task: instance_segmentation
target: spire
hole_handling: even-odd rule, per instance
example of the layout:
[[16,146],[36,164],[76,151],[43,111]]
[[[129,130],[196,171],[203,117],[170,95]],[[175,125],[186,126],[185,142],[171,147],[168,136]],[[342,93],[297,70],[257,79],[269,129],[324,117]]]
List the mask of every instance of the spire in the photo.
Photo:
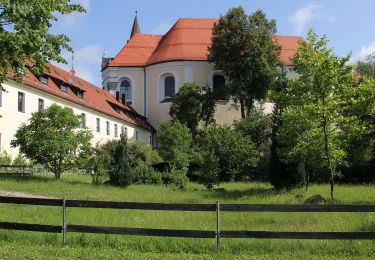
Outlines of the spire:
[[137,16],[138,12],[136,10],[135,12],[136,14],[134,20],[131,33],[130,37],[131,39],[133,35],[137,33],[140,33],[140,27],[139,25]]

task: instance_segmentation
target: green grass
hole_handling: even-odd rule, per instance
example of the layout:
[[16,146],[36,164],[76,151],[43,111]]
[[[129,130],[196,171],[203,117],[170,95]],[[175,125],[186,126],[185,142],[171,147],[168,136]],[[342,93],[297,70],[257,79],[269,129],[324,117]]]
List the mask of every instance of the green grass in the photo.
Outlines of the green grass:
[[[201,259],[280,259],[302,258],[311,259],[317,258],[332,259],[372,259],[375,252],[375,241],[286,240],[232,239],[222,239],[222,251],[216,254],[214,239],[190,239],[87,234],[68,234],[68,246],[61,247],[61,235],[0,230],[0,259],[73,259],[77,258],[84,259]],[[259,183],[234,183],[224,184],[219,187],[226,190],[222,192],[208,191],[202,186],[190,183],[185,191],[179,191],[172,187],[136,185],[123,189],[103,185],[99,186],[92,185],[90,177],[82,176],[64,175],[60,181],[55,181],[52,177],[10,178],[0,178],[0,190],[15,191],[57,197],[80,199],[120,201],[195,203],[214,203],[218,200],[222,203],[245,203],[302,204],[304,199],[296,199],[297,193],[306,197],[319,194],[326,198],[330,197],[328,185],[314,185],[306,192],[302,189],[279,193],[273,190],[269,184]],[[291,231],[375,231],[375,213],[241,213],[221,212],[221,230],[268,230]],[[90,209],[68,208],[68,224],[76,224],[112,226],[215,230],[215,212],[190,212]],[[61,207],[52,207],[0,204],[0,221],[11,221],[18,222],[61,225]],[[354,186],[338,185],[335,192],[336,200],[328,203],[353,204],[375,204],[375,186]]]

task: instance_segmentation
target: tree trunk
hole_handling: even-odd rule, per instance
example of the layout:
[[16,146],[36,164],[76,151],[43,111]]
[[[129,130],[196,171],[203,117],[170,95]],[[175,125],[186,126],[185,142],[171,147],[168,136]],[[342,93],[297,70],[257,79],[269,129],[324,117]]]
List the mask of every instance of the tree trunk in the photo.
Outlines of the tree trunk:
[[330,194],[332,199],[334,199],[334,179],[335,173],[334,168],[331,161],[331,157],[329,151],[328,139],[327,128],[327,119],[325,115],[323,115],[323,127],[325,152],[326,157],[327,161],[330,171],[330,179],[329,177],[330,185]]
[[240,102],[240,106],[241,114],[241,118],[245,118],[246,117],[245,112],[245,106],[244,101],[241,97]]

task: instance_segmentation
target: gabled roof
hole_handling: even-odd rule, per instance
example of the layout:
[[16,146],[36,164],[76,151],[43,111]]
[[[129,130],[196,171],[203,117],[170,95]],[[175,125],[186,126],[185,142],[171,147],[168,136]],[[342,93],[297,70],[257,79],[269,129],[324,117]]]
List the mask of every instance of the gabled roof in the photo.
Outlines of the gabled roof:
[[[50,71],[45,74],[49,79],[47,84],[42,83],[39,79],[29,71],[23,79],[23,83],[31,87],[82,106],[86,107],[107,115],[124,121],[130,124],[154,131],[152,126],[148,124],[148,122],[131,107],[116,100],[116,99],[110,92],[103,90],[75,75],[75,73],[69,72],[49,63],[49,69]],[[83,92],[83,98],[78,97],[72,89],[76,88]],[[69,86],[68,91],[64,92],[59,88],[62,83]],[[118,112],[114,107],[119,108]]]
[[[212,31],[213,26],[219,19],[180,18],[174,25],[164,36],[157,35],[135,34],[128,42],[114,59],[108,66],[110,67],[133,66],[146,66],[158,63],[172,61],[207,61],[208,47],[211,43]],[[303,40],[303,37],[285,36],[275,36],[275,40],[280,44],[282,48],[280,58],[286,65],[292,65],[291,59],[295,53],[299,41]]]

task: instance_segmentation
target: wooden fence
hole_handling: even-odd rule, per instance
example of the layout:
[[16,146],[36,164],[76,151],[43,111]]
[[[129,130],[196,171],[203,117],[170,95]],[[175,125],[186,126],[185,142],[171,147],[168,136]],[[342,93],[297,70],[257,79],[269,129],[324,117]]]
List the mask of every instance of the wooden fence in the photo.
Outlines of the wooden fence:
[[[63,237],[63,244],[67,244],[67,235],[69,232],[90,233],[113,234],[145,236],[179,237],[198,238],[215,238],[218,251],[220,247],[220,238],[226,238],[291,239],[319,239],[362,240],[375,240],[375,232],[280,232],[276,231],[224,230],[220,229],[220,211],[243,212],[375,212],[375,205],[283,205],[261,204],[221,204],[218,202],[215,204],[190,204],[156,203],[120,202],[98,201],[59,199],[29,198],[16,197],[0,197],[0,203],[32,205],[53,206],[62,207],[62,225],[48,225],[7,222],[0,222],[0,229],[62,233]],[[162,229],[118,227],[91,226],[83,225],[69,225],[67,219],[66,210],[68,207],[73,208],[98,208],[117,209],[140,210],[184,211],[205,211],[216,212],[216,229],[211,231],[207,230]]]

